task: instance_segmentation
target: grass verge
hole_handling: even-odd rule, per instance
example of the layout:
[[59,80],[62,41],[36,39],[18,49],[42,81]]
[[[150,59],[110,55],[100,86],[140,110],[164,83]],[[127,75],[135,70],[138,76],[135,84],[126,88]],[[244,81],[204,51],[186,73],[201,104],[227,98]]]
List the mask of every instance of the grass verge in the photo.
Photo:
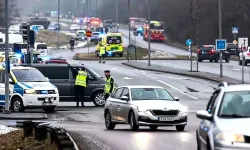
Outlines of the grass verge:
[[[128,53],[129,55],[129,59],[131,60],[135,60],[137,57],[137,60],[146,60],[148,55],[148,50],[144,48],[140,47],[137,47],[136,51],[136,55],[135,52],[129,53],[126,51],[124,51],[123,57],[106,57],[106,60],[124,60],[128,59]],[[78,60],[95,60],[99,59],[94,52],[90,53],[76,53],[73,59]],[[150,58],[153,60],[186,60],[190,58],[187,56],[182,55],[178,55],[179,56],[170,57],[161,58],[163,57]],[[192,59],[196,59],[194,56]]]
[[22,130],[15,130],[17,131],[13,131],[7,134],[0,135],[0,149],[13,150],[19,150],[17,149],[24,150],[57,150],[56,146],[50,144],[49,140],[43,141],[41,141],[41,142],[34,139],[33,137],[29,138],[24,138]]
[[[49,47],[53,47],[57,46],[57,32],[49,31],[43,30],[45,31],[39,31],[37,35],[36,36],[36,42],[42,42],[46,43]],[[59,45],[62,46],[67,45],[69,42],[71,38],[71,36],[69,36],[63,33],[59,33]]]

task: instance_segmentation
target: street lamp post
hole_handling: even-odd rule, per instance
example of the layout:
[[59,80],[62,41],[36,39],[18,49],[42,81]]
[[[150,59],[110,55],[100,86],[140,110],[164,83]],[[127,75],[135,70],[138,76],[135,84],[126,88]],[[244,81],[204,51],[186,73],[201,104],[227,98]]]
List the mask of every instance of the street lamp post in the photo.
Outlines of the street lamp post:
[[5,0],[5,32],[6,30],[5,37],[5,108],[3,112],[3,113],[8,114],[10,113],[9,106],[9,76],[10,70],[9,53],[9,33],[8,35],[9,29],[9,11],[8,13],[9,9],[9,0]]
[[[222,39],[222,11],[221,4],[221,0],[218,0],[218,5],[219,19],[219,39]],[[223,77],[223,70],[222,55],[222,51],[220,51],[220,77]]]
[[[129,46],[131,43],[131,33],[130,22],[130,20],[128,24],[129,30]],[[128,0],[128,20],[130,17],[130,0]]]
[[[60,26],[59,22],[60,24],[60,0],[58,0],[58,14],[57,18],[58,16],[57,21],[58,26]],[[60,46],[59,41],[60,43],[59,32],[59,28],[57,31],[57,48],[58,50]]]
[[118,14],[119,16],[118,7],[118,0],[114,0],[116,1],[116,22],[118,25]]
[[148,66],[151,66],[151,30],[150,26],[151,18],[151,0],[148,0]]

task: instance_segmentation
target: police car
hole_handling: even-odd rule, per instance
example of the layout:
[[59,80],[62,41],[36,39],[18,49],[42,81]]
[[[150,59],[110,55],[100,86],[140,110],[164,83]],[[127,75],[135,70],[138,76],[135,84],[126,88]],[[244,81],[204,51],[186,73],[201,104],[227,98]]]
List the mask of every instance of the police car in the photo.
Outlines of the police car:
[[[57,87],[50,83],[48,79],[38,70],[36,68],[19,66],[11,66],[10,71],[9,85],[10,89],[10,106],[13,111],[17,112],[21,112],[25,110],[25,108],[42,108],[45,112],[49,113],[54,111],[59,102],[59,93]],[[4,106],[5,104],[5,68],[4,66],[0,68],[0,102],[0,106]]]

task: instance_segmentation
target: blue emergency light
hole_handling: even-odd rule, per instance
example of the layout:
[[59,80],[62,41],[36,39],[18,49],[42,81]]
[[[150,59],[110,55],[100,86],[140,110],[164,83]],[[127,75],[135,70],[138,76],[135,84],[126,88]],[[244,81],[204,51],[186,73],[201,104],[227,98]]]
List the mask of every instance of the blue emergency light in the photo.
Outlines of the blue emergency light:
[[48,91],[44,90],[45,91],[41,91],[41,94],[48,94]]
[[108,56],[112,56],[113,52],[112,51],[108,51]]
[[20,58],[22,57],[22,54],[16,54],[13,56]]

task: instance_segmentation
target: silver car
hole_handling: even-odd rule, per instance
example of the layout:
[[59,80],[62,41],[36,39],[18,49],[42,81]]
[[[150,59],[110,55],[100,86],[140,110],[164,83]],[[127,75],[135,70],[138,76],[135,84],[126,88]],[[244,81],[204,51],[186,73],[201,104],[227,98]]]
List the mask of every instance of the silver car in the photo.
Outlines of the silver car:
[[176,126],[176,131],[184,131],[185,127],[187,124],[187,108],[179,103],[179,99],[176,97],[172,97],[167,90],[161,87],[151,86],[124,86],[116,89],[110,96],[107,100],[104,109],[105,124],[107,129],[114,129],[116,124],[130,124],[130,128],[134,131],[139,129],[139,126],[149,126],[151,130],[156,130],[160,126]]
[[196,133],[197,135],[197,144],[198,150],[250,150],[250,89],[250,85],[234,85],[228,86],[226,83],[216,90],[213,93],[207,106],[206,110],[202,110],[197,112],[197,117],[201,119],[200,125],[199,125]]

